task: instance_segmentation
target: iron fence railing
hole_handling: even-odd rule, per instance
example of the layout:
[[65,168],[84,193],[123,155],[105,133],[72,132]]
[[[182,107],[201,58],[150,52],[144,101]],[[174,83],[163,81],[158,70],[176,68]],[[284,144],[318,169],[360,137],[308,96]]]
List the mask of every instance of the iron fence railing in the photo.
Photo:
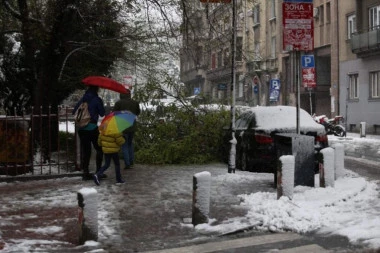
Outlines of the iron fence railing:
[[[0,178],[23,176],[50,176],[77,173],[79,166],[79,143],[72,115],[71,114],[72,108],[64,107],[59,107],[54,110],[50,107],[44,111],[42,107],[37,110],[32,108],[33,114],[16,116],[0,116]],[[58,113],[52,113],[53,110]]]

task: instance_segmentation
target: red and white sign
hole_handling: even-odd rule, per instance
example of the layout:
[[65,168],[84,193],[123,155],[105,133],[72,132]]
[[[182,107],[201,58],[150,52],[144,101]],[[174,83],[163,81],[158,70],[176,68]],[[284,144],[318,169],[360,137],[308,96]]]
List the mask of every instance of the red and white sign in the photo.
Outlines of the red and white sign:
[[283,2],[283,50],[288,51],[311,51],[314,49],[313,36],[314,31],[313,22],[313,3],[293,2]]
[[308,88],[312,88],[316,87],[315,69],[316,68],[312,67],[310,68],[302,68],[302,79],[303,87]]
[[126,89],[132,90],[133,81],[133,77],[131,76],[124,76],[124,81],[123,85],[124,85]]
[[205,3],[229,3],[232,1],[230,0],[200,0],[200,2]]

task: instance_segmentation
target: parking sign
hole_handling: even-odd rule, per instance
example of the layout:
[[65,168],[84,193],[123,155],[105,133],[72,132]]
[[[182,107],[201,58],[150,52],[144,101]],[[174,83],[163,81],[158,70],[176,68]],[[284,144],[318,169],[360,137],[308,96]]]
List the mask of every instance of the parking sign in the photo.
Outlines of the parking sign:
[[308,88],[312,88],[316,87],[315,67],[314,55],[304,55],[301,57],[302,73],[302,79],[303,87]]
[[301,58],[302,69],[303,68],[313,68],[315,67],[314,56],[315,55],[303,55]]
[[270,82],[270,101],[273,102],[277,102],[279,100],[280,90],[280,80],[278,79],[271,79]]

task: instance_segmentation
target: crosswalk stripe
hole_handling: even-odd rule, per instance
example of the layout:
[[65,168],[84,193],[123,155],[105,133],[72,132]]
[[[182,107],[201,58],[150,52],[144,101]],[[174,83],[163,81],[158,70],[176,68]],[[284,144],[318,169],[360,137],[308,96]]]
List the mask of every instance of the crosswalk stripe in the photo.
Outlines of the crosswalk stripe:
[[266,235],[260,236],[256,236],[250,237],[231,240],[223,241],[213,242],[185,247],[153,251],[145,252],[146,253],[201,253],[214,252],[220,250],[224,250],[251,246],[260,245],[293,240],[297,240],[302,238],[300,235],[292,233],[279,233],[277,234]]
[[310,244],[312,245],[306,245],[298,247],[281,250],[280,249],[279,253],[302,253],[306,252],[311,253],[324,253],[331,252],[323,248],[318,245],[314,244]]

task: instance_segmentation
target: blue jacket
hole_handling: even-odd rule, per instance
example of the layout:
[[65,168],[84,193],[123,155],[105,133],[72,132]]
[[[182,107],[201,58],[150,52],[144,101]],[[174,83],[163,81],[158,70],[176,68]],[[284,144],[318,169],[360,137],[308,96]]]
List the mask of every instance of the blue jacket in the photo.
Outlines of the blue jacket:
[[76,111],[82,102],[88,102],[88,109],[91,116],[91,122],[97,124],[100,115],[101,117],[105,116],[105,110],[102,99],[98,96],[98,94],[91,91],[92,90],[87,90],[83,96],[77,103],[74,108],[72,114],[75,114]]

